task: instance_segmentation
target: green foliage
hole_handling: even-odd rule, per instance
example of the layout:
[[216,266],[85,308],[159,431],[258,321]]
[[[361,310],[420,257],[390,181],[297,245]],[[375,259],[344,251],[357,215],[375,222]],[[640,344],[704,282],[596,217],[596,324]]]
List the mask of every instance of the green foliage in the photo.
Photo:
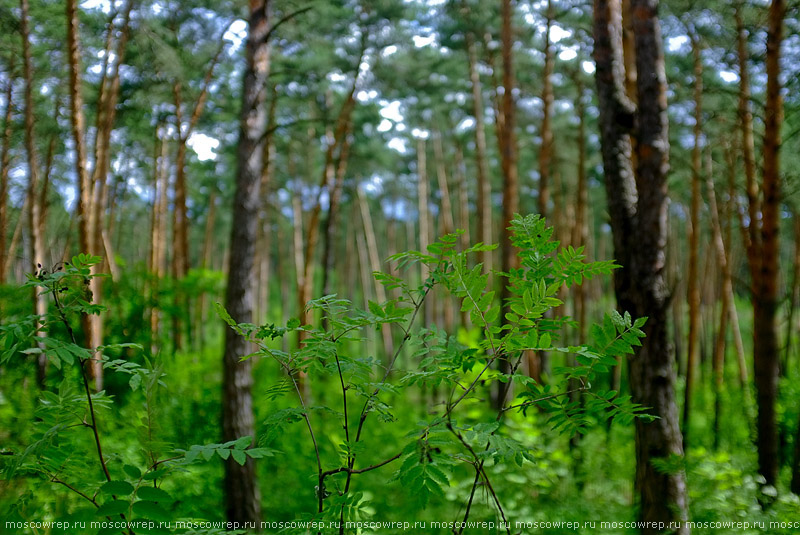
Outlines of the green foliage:
[[[42,269],[24,285],[51,297],[53,304],[48,315],[23,317],[0,328],[0,363],[8,365],[29,355],[45,355],[61,374],[57,389],[40,391],[27,445],[3,449],[2,470],[4,480],[44,484],[53,490],[61,489],[80,499],[85,508],[76,507],[71,519],[88,521],[118,518],[128,521],[172,522],[181,517],[171,482],[196,463],[209,461],[215,456],[242,464],[249,458],[261,458],[275,454],[271,448],[250,446],[253,438],[247,436],[222,444],[193,445],[186,449],[176,448],[164,439],[159,420],[159,392],[166,388],[163,364],[144,359],[144,365],[126,358],[143,349],[138,344],[122,343],[86,348],[77,343],[73,327],[81,315],[100,313],[105,309],[92,303],[89,282],[93,277],[102,276],[92,272],[102,259],[94,256],[79,255],[49,271]],[[87,368],[93,357],[100,360],[107,374],[125,377],[132,396],[137,394],[143,403],[135,416],[123,421],[115,398],[104,391],[91,393]],[[110,448],[103,431],[114,427],[123,429],[129,437],[133,434],[135,446]],[[7,519],[13,521],[25,520],[31,493],[23,493],[10,509]],[[66,334],[64,339],[56,337],[61,326]]]
[[[629,397],[592,389],[591,383],[639,344],[645,319],[611,312],[591,328],[592,344],[576,346],[559,345],[563,330],[575,323],[549,313],[563,302],[556,296],[562,286],[573,286],[597,275],[609,274],[616,266],[613,262],[586,262],[582,249],[559,249],[544,221],[538,216],[517,217],[512,221],[513,243],[519,250],[521,268],[500,275],[512,291],[507,303],[498,303],[489,278],[480,264],[472,265],[473,254],[495,248],[481,243],[465,250],[458,249],[459,233],[450,234],[429,245],[426,252],[410,251],[391,257],[401,270],[423,263],[431,275],[417,287],[391,274],[376,273],[374,277],[396,296],[384,303],[369,302],[367,311],[359,309],[347,300],[331,294],[308,302],[307,308],[320,323],[304,325],[292,318],[284,326],[238,323],[218,304],[217,313],[235,331],[257,345],[257,351],[242,358],[266,357],[277,363],[286,377],[263,393],[272,402],[292,396],[300,405],[276,408],[265,418],[258,442],[264,446],[276,444],[292,423],[303,423],[316,455],[316,518],[341,518],[346,521],[368,517],[370,493],[354,490],[352,480],[357,476],[397,462],[392,481],[398,481],[419,509],[443,498],[466,467],[476,474],[472,489],[461,500],[473,495],[480,481],[491,488],[489,467],[537,465],[538,459],[530,447],[508,432],[508,422],[525,417],[532,406],[544,412],[551,427],[566,434],[584,432],[598,420],[614,419],[628,425],[633,418],[651,418],[644,407],[632,404]],[[374,459],[375,437],[380,435],[379,427],[408,421],[393,408],[402,397],[417,396],[431,387],[447,392],[442,406],[428,406],[425,417],[409,430],[406,441],[391,457]],[[461,311],[469,314],[476,335],[468,346],[435,325],[417,329],[414,322],[432,291],[460,300]],[[575,365],[556,369],[547,384],[540,384],[519,370],[528,351],[545,351],[574,356]],[[363,355],[361,331],[387,326],[395,328],[400,347],[383,361]],[[515,396],[508,395],[492,419],[473,409],[496,384],[517,387]],[[301,333],[302,344],[294,350],[277,349],[274,342],[292,333]],[[311,396],[329,399],[329,384],[340,388],[332,403],[310,408],[305,401]],[[501,358],[509,363],[509,373],[494,370]],[[492,498],[502,515],[502,497],[492,492]],[[327,449],[321,436],[331,439],[333,451]],[[308,394],[308,386],[319,389],[318,394]],[[319,429],[339,429],[324,435]],[[203,451],[213,457],[213,448]],[[289,464],[294,455],[287,451]]]

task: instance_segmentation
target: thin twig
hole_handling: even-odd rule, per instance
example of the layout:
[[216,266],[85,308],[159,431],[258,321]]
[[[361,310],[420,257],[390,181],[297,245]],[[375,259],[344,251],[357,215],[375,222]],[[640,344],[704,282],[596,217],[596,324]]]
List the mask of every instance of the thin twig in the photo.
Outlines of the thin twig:
[[[92,396],[90,391],[88,378],[85,368],[85,364],[91,359],[80,359],[80,364],[81,374],[88,403],[90,415],[92,421],[90,426],[93,432],[98,456],[102,469],[107,481],[111,481],[111,477],[109,472],[102,452],[102,448],[97,426],[93,404]],[[73,344],[78,345],[73,331],[66,317],[65,313],[58,297],[58,288],[57,284],[53,286],[52,293],[56,307],[58,311],[62,321],[67,329]]]
[[351,474],[360,474],[374,470],[384,466],[398,459],[403,454],[400,452],[395,455],[381,462],[365,468],[359,469],[352,469],[348,467],[342,467],[324,472],[322,473],[323,479],[331,475],[345,472]]

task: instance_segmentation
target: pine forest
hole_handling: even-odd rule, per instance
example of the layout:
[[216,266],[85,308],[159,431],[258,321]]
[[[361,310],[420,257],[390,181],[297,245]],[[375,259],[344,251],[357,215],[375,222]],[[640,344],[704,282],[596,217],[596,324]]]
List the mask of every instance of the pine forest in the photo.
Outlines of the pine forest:
[[65,535],[225,534],[368,535],[700,535],[800,534],[800,0],[0,0],[0,534]]

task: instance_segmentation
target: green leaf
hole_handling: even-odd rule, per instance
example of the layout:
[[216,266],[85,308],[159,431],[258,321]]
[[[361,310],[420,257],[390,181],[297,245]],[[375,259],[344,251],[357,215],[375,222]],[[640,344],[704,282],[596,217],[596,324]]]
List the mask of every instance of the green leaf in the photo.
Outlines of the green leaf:
[[151,520],[158,521],[168,522],[171,520],[171,516],[162,506],[157,503],[152,501],[142,500],[134,503],[133,510],[137,515]]
[[137,497],[141,500],[147,500],[155,502],[171,502],[175,500],[166,492],[159,488],[146,486],[144,487],[140,487],[137,491]]
[[246,455],[244,451],[240,450],[230,450],[233,457],[236,462],[240,465],[244,465],[246,461]]
[[103,504],[97,509],[96,514],[99,516],[109,516],[118,515],[126,512],[130,506],[130,502],[126,500],[113,500]]
[[234,442],[234,448],[240,450],[246,449],[252,442],[252,436],[242,436]]
[[128,495],[134,492],[134,487],[129,483],[125,481],[109,481],[104,484],[100,487],[100,491],[107,494],[121,496]]
[[135,466],[127,464],[123,466],[123,470],[127,475],[133,479],[139,479],[141,476],[141,472],[139,468]]

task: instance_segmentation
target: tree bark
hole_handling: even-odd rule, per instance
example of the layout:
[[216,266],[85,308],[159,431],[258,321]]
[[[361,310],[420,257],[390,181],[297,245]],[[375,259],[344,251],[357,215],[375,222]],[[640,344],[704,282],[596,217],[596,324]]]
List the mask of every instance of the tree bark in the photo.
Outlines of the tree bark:
[[[763,168],[760,236],[757,254],[759,270],[752,272],[754,328],[753,340],[755,381],[757,393],[758,418],[757,423],[757,441],[759,472],[765,479],[768,486],[776,485],[779,471],[777,430],[775,406],[777,398],[779,363],[779,352],[777,330],[779,248],[779,228],[781,179],[779,169],[779,156],[783,107],[780,82],[780,55],[783,36],[783,20],[786,9],[786,0],[773,0],[769,8],[766,62],[767,86],[765,112],[763,152]],[[751,219],[750,226],[756,222]]]
[[[470,79],[471,83],[473,111],[475,122],[475,147],[477,190],[477,240],[482,243],[487,244],[493,243],[492,220],[491,186],[487,162],[487,145],[485,131],[484,106],[474,37],[470,32],[467,37]],[[492,251],[487,251],[480,254],[480,261],[483,265],[484,274],[490,272],[492,268]]]
[[[640,521],[667,522],[687,520],[686,486],[684,472],[664,473],[656,470],[653,460],[683,455],[674,390],[674,358],[667,339],[667,299],[664,281],[667,203],[666,179],[669,146],[667,135],[666,88],[660,27],[657,16],[658,2],[654,0],[631,0],[637,75],[637,184],[633,184],[630,131],[632,124],[633,107],[625,93],[620,0],[594,0],[594,23],[596,78],[600,109],[601,140],[607,193],[617,261],[624,266],[615,275],[615,291],[619,308],[639,316],[648,316],[643,344],[629,360],[631,389],[634,401],[650,408],[660,418],[652,422],[635,421],[636,463],[635,485]],[[688,534],[689,528],[682,524],[675,533]],[[658,529],[646,527],[641,533],[656,534]]]
[[715,447],[718,446],[718,438],[720,426],[721,396],[724,379],[724,369],[725,335],[728,321],[730,323],[740,371],[740,380],[739,385],[742,391],[744,405],[743,416],[747,422],[751,423],[750,410],[752,403],[749,393],[750,387],[744,362],[744,352],[737,311],[735,304],[732,281],[731,266],[722,231],[712,174],[708,173],[705,179],[708,199],[708,208],[711,221],[712,237],[720,270],[722,274],[722,307],[713,360],[715,400]]
[[[501,127],[498,135],[503,179],[501,243],[501,269],[505,274],[518,267],[518,259],[510,240],[510,222],[519,210],[519,188],[517,162],[517,147],[515,127],[515,102],[513,94],[515,79],[513,67],[513,33],[512,22],[513,12],[510,0],[503,0],[501,11],[502,24],[501,29],[501,41],[503,76],[503,93],[501,102],[502,116]],[[503,406],[505,397],[511,393],[504,383],[498,383],[498,388],[493,398],[493,405],[498,408]],[[501,322],[509,310],[507,303],[511,296],[506,283],[502,280],[500,293],[502,305]],[[500,358],[498,362],[498,368],[501,373],[507,373],[510,369],[508,360]]]
[[[262,145],[266,126],[265,91],[270,65],[270,46],[268,42],[270,4],[269,0],[249,0],[249,29],[247,38],[237,154],[236,186],[235,190],[225,306],[232,317],[239,322],[252,322],[254,294],[253,279],[259,193],[263,154]],[[252,398],[252,360],[238,361],[248,352],[248,343],[231,329],[226,329],[223,361],[222,414],[223,442],[254,434]],[[258,522],[260,517],[260,494],[256,478],[254,461],[250,458],[241,466],[231,458],[225,463],[224,493],[227,520],[233,522]]]
[[[30,46],[29,21],[29,5],[28,0],[20,0],[21,12],[20,25],[23,53],[24,101],[25,105],[24,118],[25,129],[24,136],[24,141],[28,167],[29,179],[27,195],[29,200],[28,223],[31,238],[30,242],[31,272],[36,273],[50,269],[44,257],[43,227],[41,217],[42,208],[41,203],[39,179],[39,170],[35,144],[32,64]],[[43,336],[42,321],[47,312],[47,297],[34,287],[31,294],[35,313],[39,318],[36,322],[38,336]],[[47,361],[43,358],[38,358],[37,363],[37,381],[40,387],[44,387],[44,371]]]
[[541,135],[542,141],[539,154],[539,178],[538,211],[543,218],[547,218],[550,195],[551,166],[553,145],[552,116],[552,111],[554,99],[552,78],[554,61],[554,56],[551,41],[551,30],[554,20],[554,16],[552,0],[548,0],[547,4],[545,33],[544,54],[543,88],[542,92],[543,110],[543,117],[541,127]]
[[[362,188],[358,186],[357,190],[358,200],[364,232],[369,260],[370,269],[372,273],[381,270],[381,265],[377,242],[366,196]],[[381,327],[383,342],[385,353],[385,361],[388,365],[391,358],[394,353],[394,345],[390,325],[384,323]],[[383,284],[373,278],[372,281],[374,285],[376,298],[378,303],[382,304],[386,302],[387,298]]]
[[[6,276],[6,265],[11,257],[12,251],[6,252],[6,238],[8,222],[8,181],[10,166],[10,145],[12,129],[12,118],[13,76],[9,75],[4,95],[6,106],[3,125],[2,144],[0,151],[0,285],[5,284]],[[9,67],[9,73],[13,72],[13,62]]]
[[700,309],[701,305],[700,289],[698,283],[698,264],[700,225],[700,200],[702,124],[703,65],[699,37],[691,33],[693,61],[694,92],[694,115],[695,123],[693,129],[694,144],[691,156],[691,191],[690,212],[689,259],[687,289],[687,298],[689,310],[689,328],[687,348],[687,362],[685,394],[683,412],[683,434],[684,448],[688,448],[688,438],[699,348]]
[[[427,171],[426,143],[424,138],[419,138],[417,142],[417,173],[418,181],[417,185],[419,234],[419,251],[426,255],[430,239],[429,186]],[[429,273],[428,267],[424,264],[420,264],[420,284],[423,284],[428,277]],[[432,307],[428,303],[424,305],[425,311],[424,317],[426,326],[431,324]]]

